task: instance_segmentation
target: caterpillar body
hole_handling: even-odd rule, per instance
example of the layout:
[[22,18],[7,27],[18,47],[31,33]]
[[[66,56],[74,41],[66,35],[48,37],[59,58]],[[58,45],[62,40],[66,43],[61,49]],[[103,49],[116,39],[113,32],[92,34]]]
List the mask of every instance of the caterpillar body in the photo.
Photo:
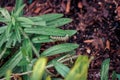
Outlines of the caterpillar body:
[[50,36],[51,39],[59,41],[67,41],[69,38],[68,34],[64,36]]

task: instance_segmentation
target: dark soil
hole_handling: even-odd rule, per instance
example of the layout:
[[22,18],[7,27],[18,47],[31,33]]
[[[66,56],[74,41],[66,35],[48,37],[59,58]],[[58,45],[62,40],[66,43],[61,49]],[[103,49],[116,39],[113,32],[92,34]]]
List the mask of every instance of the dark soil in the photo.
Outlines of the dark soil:
[[[111,77],[112,71],[116,71],[119,75],[120,73],[120,0],[34,0],[32,3],[27,0],[25,2],[27,5],[24,12],[25,16],[32,16],[45,14],[50,13],[62,13],[66,16],[64,17],[72,18],[73,20],[73,22],[69,24],[62,27],[64,29],[72,29],[77,30],[77,32],[74,36],[70,38],[68,42],[75,43],[79,44],[79,48],[77,50],[77,54],[87,55],[89,56],[93,56],[95,57],[93,61],[91,63],[89,68],[88,79],[89,80],[100,80],[100,70],[102,61],[106,59],[106,58],[110,58],[110,68],[109,72],[110,76],[109,75],[109,80],[111,80]],[[10,2],[6,3],[4,2],[9,0],[4,0],[5,1],[1,2],[2,0],[0,0],[0,5],[9,9],[9,11],[12,6],[14,6],[14,1],[12,0]]]

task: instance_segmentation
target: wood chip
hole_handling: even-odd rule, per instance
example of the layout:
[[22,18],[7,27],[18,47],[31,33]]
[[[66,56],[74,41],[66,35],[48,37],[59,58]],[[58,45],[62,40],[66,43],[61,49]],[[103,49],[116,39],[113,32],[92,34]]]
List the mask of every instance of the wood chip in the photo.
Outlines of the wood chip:
[[83,5],[80,1],[78,4],[78,8],[82,9],[83,7]]
[[66,13],[69,13],[70,11],[71,0],[68,0],[66,7]]
[[41,7],[37,7],[34,11],[34,13],[38,14],[41,10]]
[[108,40],[106,41],[106,45],[105,49],[111,50],[110,49],[110,41]]
[[84,43],[91,43],[95,40],[93,39],[89,40],[85,40]]
[[120,17],[120,7],[119,5],[115,11],[117,13],[117,17]]

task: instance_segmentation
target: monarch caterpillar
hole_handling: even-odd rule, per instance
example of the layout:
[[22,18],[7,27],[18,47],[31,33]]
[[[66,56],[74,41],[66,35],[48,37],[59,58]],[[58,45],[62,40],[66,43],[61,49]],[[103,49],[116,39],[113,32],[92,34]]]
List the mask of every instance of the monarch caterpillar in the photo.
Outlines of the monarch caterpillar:
[[59,41],[65,41],[69,39],[69,38],[68,34],[64,36],[50,36],[51,39]]

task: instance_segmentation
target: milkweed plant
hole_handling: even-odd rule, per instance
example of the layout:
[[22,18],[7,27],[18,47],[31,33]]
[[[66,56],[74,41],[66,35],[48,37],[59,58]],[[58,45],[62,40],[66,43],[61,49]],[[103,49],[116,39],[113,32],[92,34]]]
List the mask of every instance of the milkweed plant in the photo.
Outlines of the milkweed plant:
[[[78,48],[78,45],[74,43],[66,43],[65,41],[67,40],[78,31],[74,30],[63,30],[58,27],[60,27],[71,22],[72,20],[68,18],[63,18],[63,14],[54,13],[50,14],[46,14],[38,16],[29,16],[25,17],[23,14],[23,10],[25,6],[22,0],[16,0],[16,4],[14,9],[10,12],[6,9],[4,8],[0,8],[0,23],[2,23],[2,26],[0,26],[0,76],[1,80],[5,80],[3,79],[9,80],[12,78],[27,80],[47,80],[58,79],[56,78],[51,78],[55,75],[50,71],[49,72],[49,68],[54,68],[57,72],[57,74],[61,75],[62,78],[57,78],[61,80],[63,78],[66,80],[73,80],[73,76],[76,80],[80,80],[78,79],[81,78],[81,80],[86,80],[87,76],[87,72],[90,60],[87,56],[79,56],[75,55],[75,49]],[[57,41],[63,41],[64,43],[52,46],[42,52],[40,52],[41,45],[45,43],[51,42],[55,42]],[[63,63],[69,61],[76,59],[77,57],[77,59],[74,66],[70,67],[69,67]],[[53,59],[49,61],[48,62],[48,57],[52,56],[56,56],[54,55],[59,55],[59,57]],[[84,69],[85,71],[81,70]]]

